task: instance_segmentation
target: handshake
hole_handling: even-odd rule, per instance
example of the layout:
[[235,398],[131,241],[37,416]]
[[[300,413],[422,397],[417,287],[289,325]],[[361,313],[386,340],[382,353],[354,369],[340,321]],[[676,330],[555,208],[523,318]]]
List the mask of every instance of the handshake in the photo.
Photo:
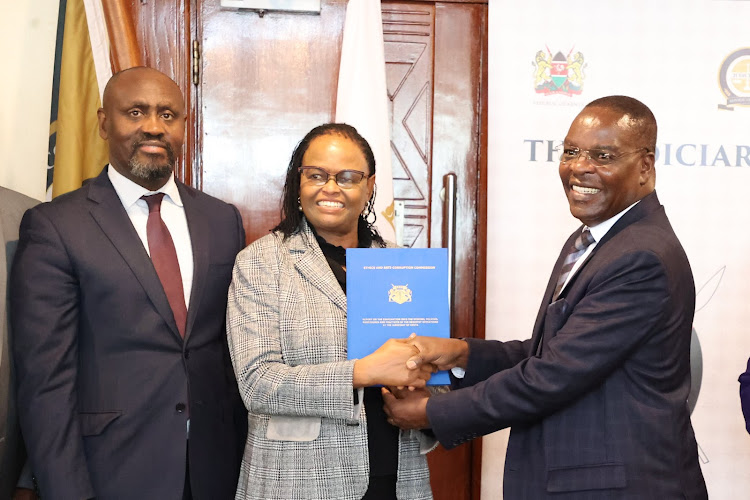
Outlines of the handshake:
[[405,339],[390,339],[373,353],[355,362],[353,381],[354,387],[363,387],[377,385],[402,388],[407,387],[412,390],[425,387],[426,383],[436,371],[458,367],[465,368],[468,357],[468,345],[464,340],[433,337],[421,337],[413,334]]
[[426,409],[427,401],[430,395],[424,387],[432,374],[439,370],[446,370],[455,367],[465,368],[468,358],[468,343],[463,340],[432,337],[422,337],[412,334],[408,339],[390,339],[373,353],[354,362],[353,387],[362,387],[376,385],[383,385],[382,392],[384,403],[384,409],[390,424],[405,429],[420,429],[430,427]]

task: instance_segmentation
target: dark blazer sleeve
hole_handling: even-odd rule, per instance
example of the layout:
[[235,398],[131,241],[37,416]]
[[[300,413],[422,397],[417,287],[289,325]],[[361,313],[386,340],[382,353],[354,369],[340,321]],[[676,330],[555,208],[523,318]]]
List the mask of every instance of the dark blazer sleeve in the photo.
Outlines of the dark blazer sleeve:
[[504,342],[493,340],[485,340],[468,338],[464,339],[469,345],[469,356],[465,375],[462,379],[451,377],[452,387],[456,389],[471,386],[485,380],[497,372],[511,368],[525,359],[529,356],[532,343],[531,339],[524,341],[508,341]]
[[243,249],[246,245],[246,236],[241,215],[238,209],[234,205],[230,205],[233,211],[236,220],[237,236],[237,253]]
[[649,251],[626,252],[607,262],[588,286],[587,293],[572,307],[563,299],[553,302],[547,312],[544,328],[544,356],[531,356],[512,367],[494,374],[485,380],[465,389],[435,396],[429,399],[427,410],[431,425],[440,442],[447,447],[453,447],[465,441],[512,425],[536,422],[575,400],[601,383],[642,343],[661,330],[668,319],[665,312],[673,309],[665,305],[672,299],[664,265],[659,256]]
[[739,379],[740,385],[740,397],[742,410],[746,424],[746,428],[749,434],[750,432],[750,360],[749,358],[746,372],[740,375]]
[[40,207],[28,211],[22,220],[19,243],[11,277],[11,312],[13,339],[13,353],[17,371],[19,416],[31,463],[40,485],[48,485],[47,491],[54,491],[54,498],[78,499],[94,497],[86,461],[80,429],[76,414],[77,332],[80,292],[72,265],[56,229]]

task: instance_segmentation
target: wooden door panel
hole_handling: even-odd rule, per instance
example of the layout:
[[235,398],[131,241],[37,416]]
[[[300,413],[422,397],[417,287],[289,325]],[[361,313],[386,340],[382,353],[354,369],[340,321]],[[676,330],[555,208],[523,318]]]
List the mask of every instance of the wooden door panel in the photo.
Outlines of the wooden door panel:
[[[472,3],[436,2],[435,7],[433,120],[431,173],[432,177],[430,246],[441,246],[443,242],[442,225],[443,209],[439,196],[444,175],[455,172],[457,188],[455,233],[456,237],[452,336],[457,337],[474,337],[475,309],[485,298],[476,296],[477,274],[485,271],[476,268],[477,256],[482,250],[477,245],[477,206],[482,190],[480,180],[480,160],[482,153],[479,133],[487,125],[482,120],[481,98],[485,88],[482,62],[485,50],[487,5]],[[437,499],[479,499],[481,443],[479,438],[447,452],[440,448],[428,456],[432,472],[449,476],[432,485]],[[451,481],[457,474],[462,480]]]
[[390,103],[394,199],[405,201],[404,245],[411,247],[429,247],[430,214],[429,207],[431,187],[432,103],[434,5],[390,2],[384,2],[382,11],[387,82]]
[[295,145],[314,126],[331,121],[334,115],[340,49],[346,1],[324,1],[320,16],[314,15],[267,12],[262,18],[256,13],[220,9],[218,0],[200,1],[200,24],[202,29],[201,130],[202,153],[200,167],[203,191],[237,205],[242,214],[249,243],[264,235],[279,222],[280,200],[287,166]]
[[[477,254],[484,249],[478,247],[478,207],[481,192],[480,161],[482,154],[480,133],[486,126],[482,121],[481,93],[486,92],[483,77],[486,37],[479,37],[476,33],[486,33],[486,4],[440,2],[436,6],[435,67],[432,164],[433,186],[432,198],[437,199],[442,183],[439,179],[452,172],[457,174],[456,246],[454,318],[456,327],[452,330],[455,337],[473,336],[475,308],[480,300],[475,296],[477,275],[484,271],[476,268]],[[443,210],[439,202],[432,202],[431,207],[432,216],[431,246],[441,246],[440,223]]]

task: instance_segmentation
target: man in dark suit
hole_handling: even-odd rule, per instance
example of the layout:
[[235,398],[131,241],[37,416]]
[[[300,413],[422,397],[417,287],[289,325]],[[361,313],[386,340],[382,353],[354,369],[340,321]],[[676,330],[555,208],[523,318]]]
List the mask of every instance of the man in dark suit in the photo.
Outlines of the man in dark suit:
[[244,229],[237,209],[174,180],[175,155],[183,148],[186,108],[179,87],[165,75],[150,68],[133,68],[114,75],[107,85],[99,115],[99,135],[109,143],[110,163],[100,175],[77,190],[29,210],[24,217],[11,281],[14,357],[17,363],[19,414],[32,465],[42,496],[46,499],[230,499],[234,497],[246,428],[246,417],[229,360],[225,331],[227,293],[235,256],[244,245]]
[[570,236],[557,260],[530,340],[505,342],[417,337],[414,341],[421,351],[409,364],[432,362],[442,369],[453,368],[454,391],[425,399],[398,399],[386,393],[387,408],[392,422],[404,427],[430,427],[447,448],[506,427],[512,427],[505,463],[504,490],[505,499],[707,499],[687,404],[690,382],[689,351],[695,300],[694,282],[688,260],[654,191],[654,156],[657,128],[652,112],[636,99],[612,95],[592,102],[574,119],[563,145],[559,171],[572,214],[585,225]]
[[23,212],[39,203],[38,201],[0,186],[0,235],[3,239],[0,251],[0,399],[0,499],[13,498],[34,498],[30,474],[19,484],[19,480],[25,460],[25,454],[16,414],[14,383],[14,371],[10,361],[9,342],[8,294],[8,275],[18,241],[18,230]]
[[745,420],[747,433],[750,433],[750,358],[747,364],[747,370],[739,376],[740,387],[739,391],[740,395],[741,405],[742,412]]

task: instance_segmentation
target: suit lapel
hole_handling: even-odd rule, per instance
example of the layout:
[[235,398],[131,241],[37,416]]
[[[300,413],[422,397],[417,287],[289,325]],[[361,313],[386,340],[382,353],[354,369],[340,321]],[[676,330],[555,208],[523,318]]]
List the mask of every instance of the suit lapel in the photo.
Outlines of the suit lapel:
[[193,279],[189,301],[185,339],[187,341],[193,326],[201,301],[208,270],[209,258],[209,239],[210,229],[207,217],[198,208],[194,195],[188,191],[183,183],[177,182],[178,188],[185,212],[189,231],[193,255]]
[[542,332],[547,309],[552,301],[554,291],[557,284],[557,278],[560,274],[567,251],[572,244],[578,232],[582,229],[579,227],[568,239],[563,246],[554,267],[546,288],[543,298],[534,326],[532,337],[532,349],[531,353],[537,353],[542,336]]
[[117,194],[109,180],[106,168],[100,175],[91,181],[89,188],[88,197],[93,203],[90,209],[90,213],[102,231],[112,243],[134,274],[158,312],[169,326],[175,336],[182,342],[174,317],[161,283],[150,259]]
[[606,243],[624,229],[633,223],[650,215],[662,207],[661,206],[655,191],[645,197],[635,206],[620,218],[614,226],[610,229],[596,246],[592,255]]
[[[603,248],[606,243],[631,224],[651,214],[660,208],[661,206],[655,192],[652,192],[644,198],[636,205],[621,217],[600,240],[591,252],[581,264],[566,287],[566,290],[570,288],[577,277],[595,256],[599,250]],[[567,244],[573,245],[570,239]],[[581,231],[580,227],[574,235]]]
[[289,239],[289,246],[291,253],[296,257],[295,267],[300,273],[304,277],[330,299],[341,310],[346,311],[346,297],[333,274],[327,261],[315,239],[314,234],[304,222],[303,226],[299,233],[292,235]]
[[[661,206],[655,191],[643,198],[640,202],[621,217],[604,236],[576,271],[563,291],[560,299],[564,300],[567,292],[572,286],[587,264],[592,261],[598,251],[610,240],[629,225],[645,217],[658,210]],[[532,336],[532,353],[536,353],[539,349],[547,310],[552,300],[552,296],[556,287],[557,278],[560,273],[567,250],[573,243],[583,226],[579,226],[571,235],[564,245],[556,263],[546,289],[543,301],[538,313]]]

